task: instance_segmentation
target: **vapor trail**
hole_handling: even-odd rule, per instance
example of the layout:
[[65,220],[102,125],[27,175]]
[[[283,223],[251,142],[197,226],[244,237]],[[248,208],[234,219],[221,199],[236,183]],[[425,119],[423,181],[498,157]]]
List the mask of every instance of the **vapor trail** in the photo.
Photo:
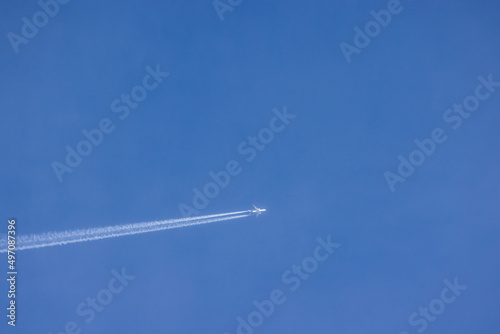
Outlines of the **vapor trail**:
[[[241,211],[237,212],[209,215],[196,217],[176,219],[111,226],[81,230],[77,230],[58,232],[53,232],[38,234],[24,236],[24,235],[17,236],[16,241],[16,250],[33,249],[65,244],[90,241],[102,239],[143,233],[210,223],[235,219],[250,216],[250,211]],[[4,234],[0,240],[0,253],[5,253],[7,250],[7,238]]]

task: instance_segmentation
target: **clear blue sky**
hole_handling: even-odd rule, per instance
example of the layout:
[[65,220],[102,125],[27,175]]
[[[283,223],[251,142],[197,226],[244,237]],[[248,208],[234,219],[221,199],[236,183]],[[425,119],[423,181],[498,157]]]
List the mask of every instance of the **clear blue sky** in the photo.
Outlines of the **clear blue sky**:
[[[0,281],[2,333],[61,333],[68,321],[76,321],[83,333],[237,333],[237,319],[256,311],[252,301],[269,299],[272,289],[282,289],[287,299],[254,333],[417,333],[421,326],[412,326],[407,319],[440,296],[446,279],[468,286],[433,322],[429,321],[425,333],[495,333],[500,328],[499,209],[500,86],[455,130],[442,114],[474,93],[480,76],[500,82],[498,1],[447,1],[401,0],[399,13],[348,63],[339,46],[342,42],[354,45],[355,30],[374,19],[369,11],[386,9],[389,1],[243,1],[220,19],[211,1],[72,1],[59,7],[59,11],[15,52],[7,34],[22,34],[23,16],[32,21],[40,6],[34,1],[4,1],[1,6],[0,79],[0,128],[2,235],[7,231],[7,218],[16,217],[19,233],[29,234],[181,217],[180,203],[192,205],[193,187],[201,189],[210,179],[207,173],[224,169],[229,160],[239,161],[242,170],[200,213],[209,214],[250,209],[252,203],[269,209],[263,216],[128,237],[18,252],[18,322],[15,329],[6,324],[7,281]],[[74,149],[85,138],[81,131],[94,129],[107,117],[115,128],[60,183],[52,167],[53,161],[64,163],[67,145]],[[442,128],[448,138],[402,183],[397,183],[392,193],[383,173],[397,173],[400,155],[407,159],[419,140],[428,139],[435,128]],[[238,151],[239,144],[269,125],[274,109],[284,109],[296,116],[250,163]],[[327,238],[342,245],[292,292],[281,275],[314,253],[318,237]],[[136,277],[89,323],[75,311],[78,305],[103,290],[121,267]],[[148,67],[157,67],[170,74],[123,120],[111,108],[112,102],[142,83]],[[4,253],[0,265],[5,275],[8,264]]]

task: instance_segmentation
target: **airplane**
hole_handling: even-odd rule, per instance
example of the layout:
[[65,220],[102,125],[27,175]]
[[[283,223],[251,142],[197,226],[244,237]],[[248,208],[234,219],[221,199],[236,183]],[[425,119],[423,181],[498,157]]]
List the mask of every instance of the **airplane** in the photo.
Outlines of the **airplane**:
[[265,209],[261,209],[257,208],[254,204],[253,206],[255,210],[249,210],[250,213],[255,213],[256,215],[257,216],[258,216],[267,210]]

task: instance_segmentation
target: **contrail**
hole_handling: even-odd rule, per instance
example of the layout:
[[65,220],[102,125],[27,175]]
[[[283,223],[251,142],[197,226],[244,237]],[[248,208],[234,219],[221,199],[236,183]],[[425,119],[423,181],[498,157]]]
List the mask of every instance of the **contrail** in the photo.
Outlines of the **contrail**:
[[[249,216],[251,211],[237,211],[239,212],[226,213],[168,220],[147,222],[131,224],[110,226],[80,230],[76,230],[28,235],[26,236],[22,235],[16,237],[16,250],[20,250],[41,248],[50,246],[63,245],[71,243],[83,242],[123,236],[183,227],[236,219]],[[0,239],[0,253],[7,253],[7,238],[4,234]]]

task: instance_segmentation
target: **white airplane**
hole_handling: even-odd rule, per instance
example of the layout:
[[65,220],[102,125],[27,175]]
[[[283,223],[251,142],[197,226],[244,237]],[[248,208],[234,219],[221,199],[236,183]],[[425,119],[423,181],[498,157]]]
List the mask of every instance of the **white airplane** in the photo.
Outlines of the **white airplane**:
[[255,213],[256,215],[257,216],[258,216],[264,212],[266,211],[266,209],[262,209],[258,208],[254,205],[253,206],[255,210],[249,210],[250,213]]

